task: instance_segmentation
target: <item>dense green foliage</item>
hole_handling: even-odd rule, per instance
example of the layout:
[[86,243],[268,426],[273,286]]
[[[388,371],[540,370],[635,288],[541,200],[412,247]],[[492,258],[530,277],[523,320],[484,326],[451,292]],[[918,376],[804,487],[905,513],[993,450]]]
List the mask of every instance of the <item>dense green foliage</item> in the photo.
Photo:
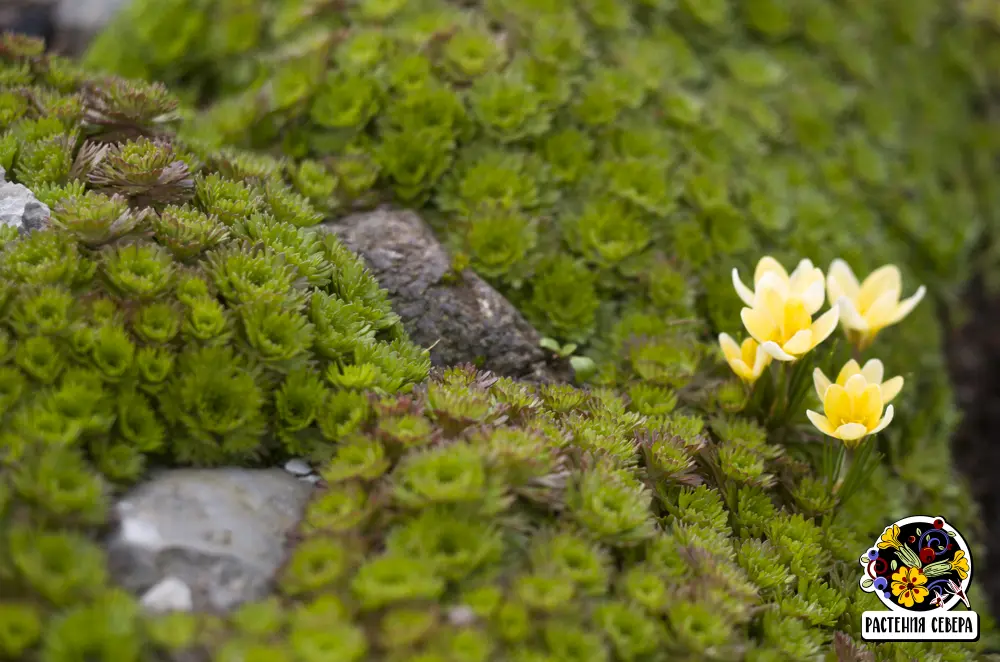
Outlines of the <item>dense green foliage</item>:
[[[490,0],[461,3],[438,0],[137,0],[94,46],[86,64],[169,83],[190,108],[177,140],[165,125],[175,108],[162,87],[88,79],[65,62],[32,56],[33,45],[6,40],[0,50],[0,165],[53,206],[56,230],[8,241],[0,256],[5,292],[6,396],[0,462],[1,582],[17,587],[17,601],[0,602],[0,655],[16,658],[36,647],[44,660],[138,660],[150,641],[163,656],[205,646],[220,660],[816,660],[829,651],[836,632],[852,634],[872,596],[858,592],[857,558],[888,521],[920,511],[945,516],[976,542],[973,508],[949,467],[948,439],[955,422],[936,307],[950,306],[980,260],[997,222],[990,188],[996,134],[976,112],[998,52],[989,27],[962,13],[967,4],[925,0]],[[886,459],[860,497],[823,526],[835,506],[808,463],[816,433],[798,424],[776,436],[737,416],[743,393],[714,361],[714,333],[740,326],[729,269],[748,269],[766,252],[790,266],[803,256],[823,267],[842,256],[862,275],[889,261],[901,265],[907,283],[927,282],[932,297],[870,350],[907,381],[893,424],[878,440]],[[139,477],[146,456],[188,463],[244,462],[291,452],[321,461],[327,485],[311,504],[275,596],[226,618],[138,617],[132,600],[108,588],[92,535],[105,516],[109,487]],[[339,243],[307,230],[322,219],[389,200],[422,211],[463,264],[489,279],[557,343],[576,343],[599,367],[592,390],[530,387],[457,368],[400,397],[427,370],[425,355],[407,343],[381,292]],[[973,655],[959,646],[880,645],[878,659],[962,660]]]
[[[106,519],[112,492],[141,478],[149,464],[252,464],[300,454],[320,460],[332,455],[331,443],[358,426],[368,406],[367,391],[390,393],[408,390],[428,376],[427,352],[409,342],[384,293],[359,260],[332,236],[307,229],[323,217],[281,182],[277,163],[234,153],[200,153],[172,139],[167,127],[177,102],[160,86],[84,77],[70,62],[41,56],[42,44],[6,35],[0,41],[0,160],[7,177],[30,186],[52,211],[52,229],[19,235],[16,228],[3,227],[0,254],[0,586],[0,659],[17,658],[35,645],[46,609],[79,606],[49,622],[42,659],[130,660],[129,641],[115,643],[117,620],[135,607],[116,594],[104,596],[107,580],[102,553],[92,539]],[[93,619],[109,619],[102,631]]]

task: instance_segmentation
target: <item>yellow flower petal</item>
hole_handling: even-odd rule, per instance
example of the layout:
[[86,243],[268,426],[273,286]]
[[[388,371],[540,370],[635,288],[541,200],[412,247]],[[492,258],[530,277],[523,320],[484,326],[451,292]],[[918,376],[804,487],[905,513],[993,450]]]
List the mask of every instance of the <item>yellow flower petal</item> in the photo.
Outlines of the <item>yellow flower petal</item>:
[[[821,272],[818,279],[814,280],[798,294],[804,305],[809,315],[814,315],[822,307],[825,300],[825,288]],[[794,287],[791,291],[795,292]]]
[[822,315],[813,322],[810,328],[812,332],[813,347],[817,346],[827,339],[837,326],[839,320],[840,310],[834,307]]
[[813,341],[813,334],[808,328],[797,332],[783,345],[782,349],[788,353],[796,356],[804,354],[814,347]]
[[864,392],[868,384],[863,375],[859,373],[849,378],[845,384],[844,388],[852,400],[852,411],[854,410],[853,401],[857,400]]
[[[863,367],[860,368],[860,372],[865,376],[867,381],[871,384],[881,384],[884,376],[884,365],[879,359],[875,358],[866,362]],[[858,365],[855,360],[855,365]]]
[[854,419],[866,427],[866,430],[872,430],[879,424],[883,408],[880,385],[875,384],[868,384],[865,388],[861,395],[856,398],[854,402],[854,411],[853,415]]
[[787,281],[789,277],[786,270],[776,259],[771,256],[764,256],[757,263],[754,274],[755,289],[766,273],[774,273],[780,276],[782,280]]
[[863,374],[860,366],[856,360],[850,359],[842,368],[837,377],[836,382],[841,385],[845,385],[848,379],[853,376],[859,374]]
[[837,307],[840,312],[840,317],[846,328],[859,331],[865,331],[869,328],[866,320],[859,312],[853,300],[846,297],[840,297],[837,301]]
[[735,290],[742,301],[748,306],[753,306],[754,294],[742,281],[739,276],[738,269],[734,268],[732,271],[732,279]]
[[795,361],[796,357],[784,351],[778,344],[773,341],[769,341],[761,344],[761,350],[770,355],[773,359],[786,362]]
[[964,558],[965,554],[963,550],[958,550],[950,563],[950,567],[958,572],[960,578],[964,580],[968,576],[969,570],[969,566],[968,559]]
[[755,379],[759,378],[765,368],[770,364],[772,357],[758,346],[756,352],[752,369],[754,378]]
[[824,285],[824,277],[822,271],[814,266],[810,260],[803,258],[789,277],[789,286],[788,290],[789,296],[800,299],[811,316],[822,307],[825,296]]
[[894,416],[894,410],[892,405],[888,405],[885,410],[883,417],[875,427],[869,431],[869,434],[873,435],[883,430],[892,420]]
[[[885,530],[880,537],[880,542],[877,544],[880,549],[894,548],[899,547],[900,544],[898,538],[901,531],[898,525],[893,524],[893,525]],[[892,576],[896,581],[898,573]],[[901,577],[906,575],[899,575]]]
[[823,403],[824,407],[824,413],[834,427],[838,427],[844,420],[850,420],[851,410],[851,399],[845,388],[837,384],[832,384],[826,390]]
[[887,292],[894,292],[897,300],[902,291],[901,274],[898,268],[894,265],[885,265],[872,272],[864,281],[856,298],[856,303],[860,311],[867,311],[873,305],[876,300]]
[[826,417],[812,410],[807,410],[806,413],[809,419],[817,429],[828,436],[834,437],[836,432],[835,428]]
[[786,299],[775,283],[769,281],[771,274],[766,274],[764,279],[758,286],[754,294],[754,302],[753,309],[758,310],[770,317],[777,325],[781,324],[785,317]]
[[741,318],[745,327],[751,336],[759,343],[763,344],[771,340],[776,336],[778,330],[776,325],[772,318],[762,311],[756,308],[743,308],[741,312]]
[[868,434],[867,428],[859,423],[852,422],[842,424],[836,429],[835,436],[845,442],[847,442],[849,447],[854,447],[850,442],[856,442]]
[[898,306],[898,291],[892,290],[884,292],[871,303],[870,307],[864,310],[863,314],[870,330],[877,331],[889,325]]
[[718,338],[720,346],[727,361],[730,361],[741,358],[741,348],[731,336],[726,333],[720,333]]
[[900,321],[910,313],[923,298],[927,290],[922,284],[918,289],[915,294],[900,303],[892,316],[889,324],[894,324]]
[[756,341],[751,338],[747,338],[738,346],[732,337],[722,332],[719,336],[720,346],[727,362],[734,373],[744,380],[752,383],[758,379],[764,368],[770,362],[770,357],[760,350]]
[[[803,303],[797,299],[788,299],[783,302],[781,317],[781,330],[780,332],[781,338],[779,342],[787,343],[800,331],[811,328],[812,320]],[[807,351],[812,347],[808,346],[803,351]],[[793,352],[789,349],[790,353],[802,353],[800,352]]]
[[896,397],[901,390],[904,384],[904,378],[900,376],[896,376],[881,384],[882,399],[884,404],[887,404]]
[[822,371],[820,368],[815,368],[813,372],[813,379],[816,392],[821,402],[823,401],[826,388],[830,386],[831,382]]
[[843,260],[838,258],[832,262],[828,271],[826,282],[827,286],[828,298],[832,304],[842,297],[847,297],[852,300],[857,296],[860,290],[860,285],[849,265]]

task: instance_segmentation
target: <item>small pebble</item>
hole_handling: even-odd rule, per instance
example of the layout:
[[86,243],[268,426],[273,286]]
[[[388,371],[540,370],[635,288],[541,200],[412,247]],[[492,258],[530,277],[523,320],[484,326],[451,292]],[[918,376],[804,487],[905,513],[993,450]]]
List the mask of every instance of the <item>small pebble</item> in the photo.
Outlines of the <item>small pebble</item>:
[[182,581],[174,577],[166,577],[147,591],[140,599],[141,604],[150,611],[155,612],[180,611],[193,611],[193,599],[191,589]]
[[450,609],[448,613],[448,620],[451,625],[460,627],[469,625],[475,622],[477,616],[470,606],[462,605]]
[[313,471],[309,464],[300,458],[293,458],[285,463],[284,468],[288,472],[298,476],[306,476],[313,473]]
[[322,477],[316,474],[309,474],[311,475],[302,476],[301,475],[299,479],[310,484],[315,485],[321,481]]

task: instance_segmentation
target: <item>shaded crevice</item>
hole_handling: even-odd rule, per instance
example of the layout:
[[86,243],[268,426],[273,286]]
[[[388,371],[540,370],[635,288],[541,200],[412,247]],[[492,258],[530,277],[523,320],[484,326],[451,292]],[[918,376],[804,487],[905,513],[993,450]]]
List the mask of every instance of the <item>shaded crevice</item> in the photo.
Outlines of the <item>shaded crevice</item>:
[[996,543],[1000,530],[1000,297],[988,295],[980,279],[971,284],[965,296],[965,305],[971,314],[963,325],[950,327],[947,348],[948,360],[956,401],[962,413],[962,421],[952,443],[952,453],[956,467],[966,478],[981,515],[984,538],[981,542],[986,553],[976,557],[975,580],[987,595],[980,598],[988,601],[991,613],[1000,615],[1000,544]]

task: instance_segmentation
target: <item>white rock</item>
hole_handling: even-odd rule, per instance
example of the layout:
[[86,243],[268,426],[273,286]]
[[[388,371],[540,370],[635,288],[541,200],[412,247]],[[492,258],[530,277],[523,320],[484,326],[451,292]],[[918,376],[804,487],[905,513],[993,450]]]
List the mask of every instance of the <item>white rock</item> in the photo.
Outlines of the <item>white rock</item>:
[[178,578],[170,576],[164,579],[148,590],[140,599],[141,605],[150,611],[155,612],[178,611],[191,611],[193,607],[193,599],[192,592],[189,586]]
[[306,476],[313,473],[312,469],[306,461],[300,458],[293,458],[286,462],[283,468],[290,473],[297,476]]
[[287,556],[287,538],[298,523],[314,488],[279,468],[258,470],[234,468],[180,469],[160,472],[125,495],[115,506],[117,527],[107,542],[109,569],[115,583],[141,597],[171,577],[190,587],[194,611],[227,611],[246,601],[270,594],[274,576]]
[[448,620],[451,625],[460,627],[470,625],[476,621],[476,615],[472,608],[466,605],[460,605],[450,609],[448,613]]
[[157,550],[162,546],[163,540],[154,524],[135,517],[124,515],[120,521],[120,536],[122,541],[134,546],[141,547],[152,550]]
[[0,224],[15,227],[24,232],[36,230],[44,226],[50,218],[50,211],[47,205],[39,201],[31,191],[26,186],[5,181],[4,174],[0,169]]
[[322,479],[322,477],[316,474],[312,474],[308,475],[299,477],[300,480],[308,483],[314,485],[318,484]]

